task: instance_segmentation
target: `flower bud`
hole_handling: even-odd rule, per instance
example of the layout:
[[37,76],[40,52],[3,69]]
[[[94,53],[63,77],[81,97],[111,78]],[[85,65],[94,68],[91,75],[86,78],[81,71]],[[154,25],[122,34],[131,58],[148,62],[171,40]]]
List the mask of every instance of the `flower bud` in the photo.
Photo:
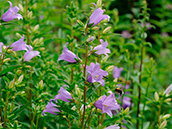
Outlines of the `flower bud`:
[[93,35],[91,38],[90,36],[87,40],[88,43],[93,42],[95,38]]
[[109,27],[108,27],[103,30],[103,34],[105,34],[110,31],[111,27],[110,25]]
[[157,92],[155,92],[154,96],[156,101],[160,100],[159,99],[159,96]]
[[43,87],[43,81],[42,79],[39,83],[39,87],[42,91]]
[[31,67],[30,65],[28,65],[24,67],[28,68],[32,68]]
[[159,129],[164,129],[162,128],[166,127],[167,123],[167,121],[165,120],[160,124]]
[[129,111],[129,107],[127,107],[124,111],[125,114],[128,114]]
[[6,60],[5,58],[3,62],[5,62],[5,63],[9,61],[10,59],[11,58],[6,58]]
[[30,11],[27,16],[29,18],[31,18],[33,14],[33,13],[34,12]]
[[21,75],[18,80],[18,81],[16,82],[21,83],[24,77],[24,75]]
[[24,7],[20,4],[18,4],[19,8],[20,8],[21,12],[24,12]]
[[14,85],[14,82],[12,80],[9,85],[9,89],[12,89]]
[[23,37],[22,36],[21,34],[17,33],[16,32],[16,36],[19,38]]
[[163,101],[165,102],[170,102],[171,100],[171,98],[168,98]]
[[102,0],[98,0],[97,3],[97,7],[101,7],[102,3]]
[[162,119],[167,119],[172,115],[169,114],[167,114],[163,116]]
[[42,47],[38,50],[43,51],[46,49],[43,47]]
[[114,65],[109,65],[111,66],[106,67],[106,71],[109,72],[113,70],[114,69]]
[[92,30],[99,30],[100,27],[96,26],[92,27]]
[[71,109],[75,111],[77,109],[76,106],[73,106]]
[[37,37],[33,42],[34,45],[38,43],[39,41],[39,39]]
[[42,36],[39,40],[40,44],[41,43],[43,42],[43,38]]
[[21,70],[17,70],[16,74],[18,75],[21,74],[22,71]]
[[39,29],[39,24],[37,24],[33,29],[34,33],[35,32]]
[[8,49],[7,52],[8,53],[14,52],[11,50],[13,49]]

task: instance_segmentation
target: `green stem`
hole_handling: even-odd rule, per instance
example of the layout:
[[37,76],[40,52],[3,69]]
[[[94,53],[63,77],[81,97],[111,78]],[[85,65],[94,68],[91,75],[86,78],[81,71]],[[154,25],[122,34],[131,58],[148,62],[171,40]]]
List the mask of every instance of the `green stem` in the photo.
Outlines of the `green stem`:
[[[73,40],[74,36],[73,23],[73,22],[72,20],[71,27],[71,37]],[[73,65],[71,65],[71,78],[70,82],[72,82],[73,78],[74,70],[73,69]],[[73,42],[71,42],[71,51],[73,52],[74,51]]]
[[[30,45],[30,41],[29,32],[29,25],[30,24],[26,25],[26,29],[27,41],[28,45]],[[28,15],[28,0],[25,0],[26,6],[26,19]]]
[[30,129],[32,129],[34,121],[35,115],[36,117],[36,112],[37,104],[36,104],[34,113],[32,119]]
[[8,102],[9,97],[8,99],[9,95],[9,91],[7,91],[6,98],[5,106],[4,111],[4,127],[6,127],[7,121],[7,111],[9,100]]
[[86,125],[90,117],[91,117],[92,109],[91,109],[88,117],[87,118],[86,123],[85,121],[84,129],[86,128]]

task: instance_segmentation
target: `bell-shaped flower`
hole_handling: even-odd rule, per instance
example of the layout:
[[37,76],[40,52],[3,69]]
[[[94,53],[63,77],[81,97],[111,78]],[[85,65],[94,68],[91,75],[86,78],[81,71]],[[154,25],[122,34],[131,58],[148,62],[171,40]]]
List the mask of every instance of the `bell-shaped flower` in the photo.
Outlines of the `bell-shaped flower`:
[[112,125],[105,128],[106,129],[120,129],[120,127],[116,124],[114,125]]
[[100,68],[100,64],[99,63],[93,64],[95,63],[91,62],[89,68],[88,66],[86,67],[87,73],[88,75],[89,73],[87,80],[87,81],[91,83],[98,82],[103,86],[105,85],[105,80],[104,82],[103,77],[107,76],[108,74],[109,73],[101,69]]
[[73,99],[71,95],[68,91],[64,89],[65,85],[63,87],[62,86],[58,92],[59,94],[55,96],[55,102],[58,98],[59,99],[66,102],[71,102],[67,99]]
[[114,94],[110,94],[108,97],[105,95],[101,96],[103,97],[101,98],[95,102],[95,106],[98,108],[102,110],[101,114],[102,113],[107,113],[112,119],[112,111],[115,110],[120,109],[120,106],[117,102],[115,98]]
[[102,20],[107,19],[108,19],[109,22],[110,17],[107,15],[103,15],[104,11],[100,8],[97,9],[97,7],[95,3],[92,4],[94,4],[96,9],[94,11],[90,17],[89,20],[89,24],[95,23],[92,25],[94,26],[101,22]]
[[75,58],[78,59],[78,58],[74,53],[69,50],[68,51],[67,44],[69,43],[66,43],[65,48],[64,46],[63,52],[60,56],[58,60],[59,61],[60,60],[64,60],[68,62],[72,63],[76,62]]
[[44,117],[45,112],[52,113],[50,114],[59,115],[56,113],[61,111],[57,108],[58,106],[57,105],[53,103],[53,99],[51,99],[49,103],[47,105],[45,109],[43,110],[42,114]]
[[122,67],[118,68],[119,67],[114,66],[113,73],[113,78],[119,78],[121,75],[121,73],[124,69]]
[[31,45],[26,46],[28,47],[28,49],[26,53],[24,55],[24,61],[30,61],[33,57],[37,56],[41,56],[39,54],[41,53],[38,51],[33,51],[33,49]]
[[95,53],[99,55],[101,54],[105,54],[108,59],[108,54],[106,53],[111,53],[111,51],[105,47],[109,46],[108,45],[108,43],[106,40],[105,42],[101,39],[100,38],[101,45],[96,46],[93,50],[97,50]]
[[169,94],[172,90],[172,84],[165,90],[164,94]]
[[10,48],[11,46],[13,51],[27,50],[27,46],[25,42],[24,41],[24,34],[19,40],[10,45]]
[[12,8],[12,4],[9,0],[8,2],[10,3],[10,8],[5,12],[1,18],[2,20],[6,22],[9,21],[13,20],[14,19],[18,19],[19,20],[24,18],[19,14],[17,14],[19,10],[19,8],[17,6],[13,7]]

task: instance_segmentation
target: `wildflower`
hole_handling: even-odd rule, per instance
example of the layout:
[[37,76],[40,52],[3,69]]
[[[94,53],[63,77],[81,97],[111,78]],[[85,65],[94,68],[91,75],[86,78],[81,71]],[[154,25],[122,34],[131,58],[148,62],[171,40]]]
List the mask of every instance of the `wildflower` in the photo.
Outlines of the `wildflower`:
[[19,40],[10,45],[10,48],[11,46],[13,51],[27,50],[27,46],[25,42],[24,41],[24,34]]
[[58,92],[59,94],[55,96],[55,102],[58,98],[59,99],[66,102],[71,102],[67,99],[73,99],[70,93],[66,90],[64,88],[66,85],[63,86],[63,87],[62,86]]
[[115,99],[115,98],[114,94],[110,94],[108,97],[105,95],[102,96],[101,99],[100,99],[95,102],[95,106],[103,111],[101,112],[103,113],[107,113],[112,119],[112,111],[115,110],[120,109],[120,106]]
[[142,28],[143,27],[146,27],[147,30],[150,30],[152,28],[150,23],[149,22],[145,22],[145,24],[141,23]]
[[88,44],[89,43],[94,41],[95,37],[93,36],[87,39]]
[[92,14],[89,19],[89,24],[95,23],[92,25],[94,26],[101,22],[102,20],[107,19],[108,19],[109,22],[110,17],[107,15],[103,15],[104,11],[100,8],[97,9],[97,7],[95,3],[92,4],[94,4],[96,8],[94,12]]
[[57,108],[58,106],[52,102],[53,100],[52,98],[48,104],[47,103],[46,109],[43,110],[42,114],[44,117],[45,112],[52,113],[50,114],[59,115],[56,113],[61,111]]
[[113,73],[113,78],[119,78],[121,75],[121,73],[124,69],[122,67],[118,68],[117,66],[114,66]]
[[41,56],[39,54],[41,53],[38,51],[33,51],[33,49],[31,45],[26,46],[28,47],[28,49],[26,53],[24,55],[24,61],[30,61],[33,57],[37,56]]
[[114,125],[112,125],[105,128],[106,129],[120,129],[120,127],[116,124]]
[[124,30],[124,32],[123,30],[121,34],[123,38],[130,38],[131,36],[131,34],[126,30]]
[[10,21],[14,19],[18,19],[19,20],[24,18],[19,14],[17,14],[19,10],[19,8],[17,6],[13,7],[12,8],[12,4],[9,0],[8,2],[10,3],[10,7],[3,15],[1,19],[6,22]]
[[64,46],[63,52],[60,56],[58,60],[59,61],[60,60],[64,60],[68,62],[72,63],[76,62],[75,58],[78,59],[78,58],[74,53],[67,49],[69,48],[66,47],[68,43],[66,43],[65,48]]
[[100,38],[101,45],[96,46],[96,47],[93,49],[98,51],[94,52],[99,55],[101,54],[105,54],[106,56],[107,57],[108,57],[107,53],[111,53],[111,51],[105,47],[109,46],[108,45],[108,43],[106,40],[105,42],[101,39]]
[[93,64],[95,63],[91,62],[89,68],[88,66],[86,67],[87,73],[88,75],[89,73],[87,80],[87,81],[91,83],[98,82],[103,86],[105,85],[105,80],[104,82],[103,77],[108,75],[108,72],[104,71],[105,70],[100,69],[100,67],[99,63]]
[[164,94],[169,94],[172,90],[172,84],[165,90]]

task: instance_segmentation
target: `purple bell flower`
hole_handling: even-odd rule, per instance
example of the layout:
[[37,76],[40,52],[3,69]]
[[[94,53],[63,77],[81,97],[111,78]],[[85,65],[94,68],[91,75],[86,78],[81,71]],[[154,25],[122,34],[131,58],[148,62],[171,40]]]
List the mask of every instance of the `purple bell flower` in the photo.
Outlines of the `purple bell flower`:
[[10,7],[3,15],[1,19],[6,22],[10,21],[14,19],[18,19],[19,20],[24,18],[19,14],[17,14],[19,10],[19,8],[17,6],[13,7],[12,8],[12,4],[9,0],[8,2],[10,3]]
[[87,65],[86,70],[87,70],[87,74],[89,74],[87,80],[87,81],[91,83],[98,82],[103,86],[105,85],[105,80],[104,82],[103,77],[108,75],[108,72],[104,71],[105,70],[100,69],[100,64],[99,63],[93,64],[95,63],[91,62],[89,68]]
[[121,73],[124,69],[122,67],[118,68],[117,66],[114,66],[113,73],[113,78],[119,78],[121,75]]
[[116,124],[114,125],[112,125],[105,128],[106,129],[120,129],[120,127]]
[[11,46],[13,51],[27,50],[27,46],[25,42],[24,41],[24,34],[19,40],[10,45],[10,48]]
[[56,102],[58,98],[59,99],[66,102],[71,102],[67,99],[73,99],[71,95],[68,91],[64,89],[65,85],[63,87],[62,86],[58,92],[59,94],[55,96],[55,100]]
[[53,100],[52,98],[49,103],[47,105],[45,109],[43,110],[42,114],[44,117],[45,112],[52,113],[50,114],[59,115],[56,113],[61,111],[57,108],[58,106],[52,102]]
[[109,46],[108,45],[108,43],[106,40],[105,42],[101,39],[100,38],[101,45],[96,46],[93,50],[97,50],[95,53],[99,55],[101,54],[105,54],[108,59],[108,54],[106,53],[111,53],[111,51],[105,47]]
[[123,38],[127,38],[127,39],[131,37],[131,34],[126,30],[124,30],[124,32],[123,30],[121,34]]
[[60,60],[64,60],[68,62],[72,63],[76,62],[75,58],[78,59],[78,58],[74,53],[67,49],[69,48],[66,47],[68,43],[66,43],[65,48],[64,46],[63,52],[60,56],[58,60],[59,61]]
[[102,98],[96,101],[95,104],[96,107],[102,110],[102,113],[107,113],[112,119],[112,111],[115,110],[120,109],[120,106],[115,99],[115,98],[114,94],[110,94],[108,97],[105,95],[102,96]]
[[107,15],[103,15],[104,11],[100,8],[97,9],[97,7],[95,3],[92,4],[94,4],[96,9],[95,10],[92,14],[89,19],[89,24],[95,23],[92,25],[94,26],[101,22],[102,20],[107,19],[108,19],[109,22],[110,17]]
[[31,45],[26,46],[29,48],[25,54],[24,55],[24,61],[30,61],[33,57],[37,56],[41,56],[39,54],[41,53],[38,51],[33,51],[33,49]]

